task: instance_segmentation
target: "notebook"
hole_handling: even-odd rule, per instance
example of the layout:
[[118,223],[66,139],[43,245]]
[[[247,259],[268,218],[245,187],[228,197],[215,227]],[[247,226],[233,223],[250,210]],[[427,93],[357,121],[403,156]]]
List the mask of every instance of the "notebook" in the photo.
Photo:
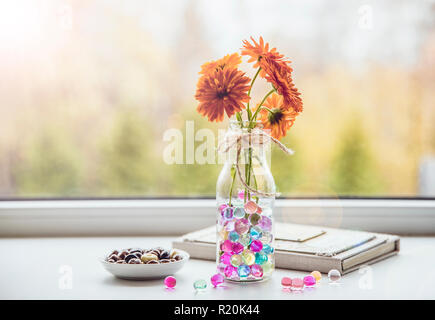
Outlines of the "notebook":
[[[343,274],[353,271],[363,265],[367,265],[397,254],[400,249],[400,241],[399,237],[392,235],[349,230],[283,223],[275,223],[275,259],[276,267],[310,272],[316,270],[325,273],[332,269],[337,269]],[[192,258],[211,260],[216,260],[216,226],[207,228],[184,235],[173,242],[173,247],[187,251]]]

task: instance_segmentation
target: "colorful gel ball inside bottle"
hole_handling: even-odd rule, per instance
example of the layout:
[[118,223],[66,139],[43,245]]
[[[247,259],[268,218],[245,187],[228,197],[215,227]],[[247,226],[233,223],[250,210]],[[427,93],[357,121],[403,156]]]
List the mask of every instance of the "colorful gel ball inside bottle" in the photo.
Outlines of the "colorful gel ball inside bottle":
[[263,275],[263,270],[261,266],[257,264],[255,264],[251,266],[251,273],[254,277],[259,278],[261,278]]
[[238,267],[238,273],[240,278],[247,278],[249,275],[251,270],[249,266],[245,265],[241,265],[243,266]]
[[227,266],[224,271],[225,276],[230,279],[238,277],[238,268],[231,265],[229,266]]

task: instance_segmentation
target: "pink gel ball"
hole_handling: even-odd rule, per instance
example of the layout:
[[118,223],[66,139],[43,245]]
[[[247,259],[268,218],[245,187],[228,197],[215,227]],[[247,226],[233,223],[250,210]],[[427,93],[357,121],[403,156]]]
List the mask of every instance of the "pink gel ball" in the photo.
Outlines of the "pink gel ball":
[[290,288],[292,285],[292,279],[288,277],[283,277],[281,281],[281,285],[286,288]]
[[224,281],[224,277],[220,274],[216,274],[211,277],[211,282],[214,287],[217,287],[221,285]]
[[262,277],[263,275],[263,271],[262,267],[257,264],[255,264],[251,266],[251,274],[256,277]]
[[230,265],[225,268],[224,273],[227,278],[232,278],[238,276],[237,268],[236,268],[231,265]]
[[233,243],[229,240],[225,240],[222,244],[221,246],[221,250],[225,252],[230,253],[232,250]]
[[252,240],[250,247],[251,251],[256,252],[258,252],[262,250],[263,246],[262,242],[258,240],[254,240],[253,242]]
[[229,206],[227,204],[223,204],[219,206],[219,210],[221,213],[222,215],[223,211]]
[[292,289],[299,290],[303,289],[304,285],[304,283],[302,279],[300,278],[295,278],[293,279],[292,280]]
[[225,254],[222,254],[220,258],[220,262],[226,265],[230,265],[231,264],[230,260],[231,258],[231,254],[227,253],[223,253]]
[[307,275],[309,276],[305,276],[303,280],[305,285],[305,286],[310,287],[314,286],[316,283],[316,279],[311,275]]
[[244,246],[241,244],[237,242],[236,242],[232,244],[232,251],[237,254],[241,253],[244,249]]
[[235,223],[235,231],[240,234],[242,234],[246,233],[249,229],[249,222],[247,219],[243,218],[239,220]]
[[164,283],[167,288],[174,288],[176,285],[176,280],[173,276],[169,276],[164,279]]
[[245,203],[244,207],[245,211],[249,214],[252,214],[256,212],[258,208],[258,206],[255,202],[251,201],[249,201]]

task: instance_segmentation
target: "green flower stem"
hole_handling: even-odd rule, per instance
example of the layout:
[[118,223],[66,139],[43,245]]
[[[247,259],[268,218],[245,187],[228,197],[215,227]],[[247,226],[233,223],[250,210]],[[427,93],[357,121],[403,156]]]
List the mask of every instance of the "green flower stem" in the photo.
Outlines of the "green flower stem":
[[[245,180],[247,184],[248,185],[249,185],[248,176],[249,164],[245,164]],[[246,204],[246,200],[249,200],[250,196],[250,192],[245,187],[244,197],[244,201]]]
[[[232,195],[235,182],[236,168],[233,166],[231,169],[232,180],[229,195],[229,206],[231,206],[232,199]],[[237,122],[238,120],[242,129],[243,127],[243,120],[240,112],[237,112],[236,114]]]
[[[253,151],[251,143],[251,136],[249,136],[249,153],[248,158],[249,156],[248,163],[248,170],[247,181],[247,185],[250,186],[251,178],[252,160],[252,151]],[[251,194],[252,193],[248,192],[248,200],[252,199],[251,198]],[[248,127],[248,131],[251,132],[251,128],[249,124]]]
[[258,113],[262,107],[263,104],[268,97],[270,95],[276,91],[275,87],[274,89],[273,89],[267,93],[259,105],[259,106],[253,115],[249,124],[249,127],[253,127],[252,126],[256,120]]
[[[248,100],[247,106],[248,130],[249,132],[253,127],[253,125],[256,120],[257,115],[263,104],[269,95],[276,91],[274,87],[270,92],[268,92],[261,102],[255,113],[252,115],[250,108],[250,103]],[[245,179],[248,186],[250,186],[251,175],[252,165],[252,152],[251,141],[249,141],[249,147],[248,162],[245,166]],[[261,70],[259,67],[253,78],[250,85],[248,92],[248,96],[250,97],[252,88]],[[244,198],[244,202],[251,199],[251,195],[249,191],[245,187]],[[232,183],[230,193],[230,199],[229,204],[231,205],[232,190],[234,185],[235,176],[233,173],[232,179]],[[239,112],[235,115],[240,123],[242,129],[243,127],[243,121],[240,113]],[[257,182],[254,174],[252,175],[256,186]],[[273,112],[270,110],[269,108],[269,112]],[[258,197],[257,200],[258,203]]]
[[239,122],[241,126],[242,129],[243,127],[243,120],[240,112],[237,112],[236,115],[236,117]]
[[[250,146],[249,149],[249,157],[248,170],[247,177],[246,182],[247,180],[247,185],[250,186],[251,171],[252,167],[252,152],[251,141],[249,141]],[[248,190],[248,200],[250,200],[251,196],[250,192]]]
[[264,106],[262,106],[261,109],[267,110],[269,113],[274,114],[274,113],[275,112],[270,109]]
[[232,196],[234,184],[235,182],[236,169],[233,165],[231,168],[232,177],[232,181],[230,189],[229,198],[229,206],[231,207]]
[[[258,190],[258,187],[256,178],[254,172],[253,168],[252,170],[252,174],[254,181],[255,190]],[[256,200],[257,205],[259,201],[259,197],[257,196],[254,197]]]
[[[272,90],[267,93],[259,105],[257,109],[251,118],[249,119],[248,128],[249,132],[254,126],[254,123],[256,120],[258,113],[262,107],[268,96],[275,92],[276,90],[274,87]],[[250,186],[251,175],[252,165],[252,152],[251,141],[249,141],[250,145],[249,146],[249,152],[248,161],[249,161],[247,165],[245,165],[245,174],[247,185]],[[246,201],[246,195],[247,193],[247,197],[250,201],[251,197],[249,190],[248,193],[245,187],[245,203]],[[260,71],[260,67],[254,78],[254,80],[257,76]],[[253,177],[256,185],[256,179],[254,174],[253,173]],[[269,112],[273,112],[271,110],[267,108]]]
[[[250,88],[248,92],[248,95],[249,97],[254,83],[261,70],[261,67],[259,67],[251,82]],[[248,103],[249,105],[249,102]]]
[[[254,83],[257,77],[261,70],[261,66],[257,71],[252,80],[249,88],[248,95],[250,98],[251,91]],[[250,108],[250,104],[248,100],[247,106],[247,110],[248,120],[250,121],[252,116]]]

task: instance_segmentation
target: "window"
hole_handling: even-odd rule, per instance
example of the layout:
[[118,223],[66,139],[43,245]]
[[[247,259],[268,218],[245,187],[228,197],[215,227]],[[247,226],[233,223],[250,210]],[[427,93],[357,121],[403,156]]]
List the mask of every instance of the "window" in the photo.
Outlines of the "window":
[[[0,198],[112,197],[213,196],[220,166],[213,164],[186,163],[169,165],[162,159],[168,142],[163,140],[166,130],[177,129],[187,139],[186,127],[193,121],[194,133],[203,128],[225,129],[226,124],[211,125],[197,114],[194,96],[198,72],[202,63],[239,50],[242,40],[261,35],[293,60],[295,82],[304,99],[304,111],[283,142],[296,151],[294,156],[286,157],[277,150],[273,151],[271,167],[282,196],[338,197],[345,196],[382,197],[435,197],[435,77],[435,2],[384,0],[367,5],[366,1],[245,1],[95,1],[82,2],[36,1],[7,1],[0,4],[0,35]],[[253,76],[254,70],[246,64],[243,68]],[[258,83],[257,91],[266,90],[265,84]]]

